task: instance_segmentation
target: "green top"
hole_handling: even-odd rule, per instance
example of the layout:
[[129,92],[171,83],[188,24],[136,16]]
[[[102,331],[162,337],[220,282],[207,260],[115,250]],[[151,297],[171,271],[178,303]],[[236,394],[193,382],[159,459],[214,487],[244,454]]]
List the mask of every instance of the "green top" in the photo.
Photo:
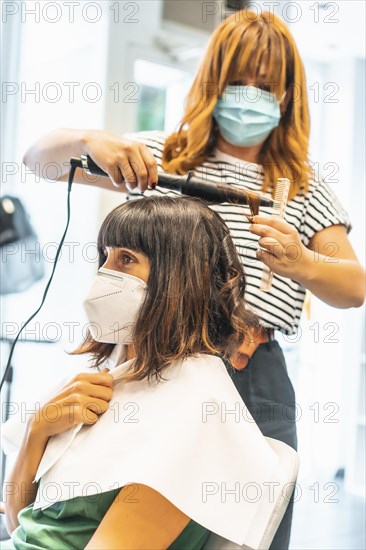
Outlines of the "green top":
[[[33,510],[33,503],[20,511],[18,515],[19,525],[12,535],[12,543],[1,543],[0,548],[4,550],[14,549],[19,550],[48,550],[52,549],[63,550],[80,550],[84,548],[92,537],[104,516],[118,494],[121,488],[106,492],[82,497],[78,497],[65,501],[55,503],[44,510],[40,509]],[[201,550],[209,535],[210,531],[190,519],[186,527],[167,550]]]

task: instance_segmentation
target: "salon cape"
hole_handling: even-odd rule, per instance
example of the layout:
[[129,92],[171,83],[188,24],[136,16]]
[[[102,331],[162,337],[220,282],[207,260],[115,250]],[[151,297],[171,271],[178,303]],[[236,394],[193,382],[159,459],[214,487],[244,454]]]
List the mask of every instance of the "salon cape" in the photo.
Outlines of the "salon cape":
[[[145,484],[160,493],[189,517],[209,530],[239,545],[247,544],[257,549],[273,509],[273,482],[283,479],[277,456],[260,431],[241,398],[220,358],[201,354],[173,364],[162,373],[166,380],[151,385],[147,380],[121,383],[121,376],[134,360],[126,361],[110,371],[114,381],[113,395],[107,411],[101,415],[95,425],[81,424],[50,438],[34,479],[39,485],[33,509],[45,509],[56,502],[107,491],[135,483]],[[137,495],[131,486],[131,499]],[[116,346],[115,352],[121,352],[121,346]]]

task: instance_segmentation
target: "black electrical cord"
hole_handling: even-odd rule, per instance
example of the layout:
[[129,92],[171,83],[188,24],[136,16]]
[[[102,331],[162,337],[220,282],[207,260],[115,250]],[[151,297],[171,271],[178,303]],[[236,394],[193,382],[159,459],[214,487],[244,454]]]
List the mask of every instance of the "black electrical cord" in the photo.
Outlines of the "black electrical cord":
[[45,301],[56,269],[57,264],[68,229],[70,221],[70,195],[74,176],[77,166],[71,161],[68,181],[67,200],[67,219],[65,228],[56,253],[51,274],[44,291],[41,303],[35,312],[31,315],[18,332],[12,344],[9,355],[6,367],[5,368],[4,373],[1,379],[0,390],[1,391],[7,376],[8,371],[10,367],[15,346],[21,334],[25,328],[38,313],[42,307]]

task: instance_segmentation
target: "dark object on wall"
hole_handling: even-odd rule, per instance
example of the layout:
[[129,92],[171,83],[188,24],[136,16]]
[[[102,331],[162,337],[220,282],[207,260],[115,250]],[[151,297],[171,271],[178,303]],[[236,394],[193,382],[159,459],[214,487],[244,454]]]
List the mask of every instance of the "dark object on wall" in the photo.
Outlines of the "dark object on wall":
[[233,13],[241,9],[250,8],[251,1],[245,0],[208,1],[198,0],[163,0],[162,13],[162,23],[168,22],[189,27],[197,30],[206,32],[211,34],[218,25]]
[[250,7],[251,1],[249,0],[226,0],[225,3],[226,9],[236,11],[238,11],[242,9],[249,9]]
[[0,294],[4,295],[14,293],[21,292],[27,289],[34,283],[42,278],[44,274],[44,263],[37,236],[32,226],[28,215],[22,203],[19,198],[11,196],[3,196],[0,200],[0,249],[1,259]]

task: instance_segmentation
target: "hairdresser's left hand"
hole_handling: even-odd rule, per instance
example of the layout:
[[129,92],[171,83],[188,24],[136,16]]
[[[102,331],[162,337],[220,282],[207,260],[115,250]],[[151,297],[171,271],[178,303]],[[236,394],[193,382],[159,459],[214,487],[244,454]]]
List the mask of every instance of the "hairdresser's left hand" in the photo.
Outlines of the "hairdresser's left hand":
[[301,275],[304,276],[304,270],[308,269],[311,252],[301,241],[297,229],[285,221],[277,218],[257,215],[252,218],[253,222],[249,229],[254,234],[260,236],[258,243],[260,247],[256,252],[257,259],[264,263],[275,273],[281,276],[297,280],[301,280]]

